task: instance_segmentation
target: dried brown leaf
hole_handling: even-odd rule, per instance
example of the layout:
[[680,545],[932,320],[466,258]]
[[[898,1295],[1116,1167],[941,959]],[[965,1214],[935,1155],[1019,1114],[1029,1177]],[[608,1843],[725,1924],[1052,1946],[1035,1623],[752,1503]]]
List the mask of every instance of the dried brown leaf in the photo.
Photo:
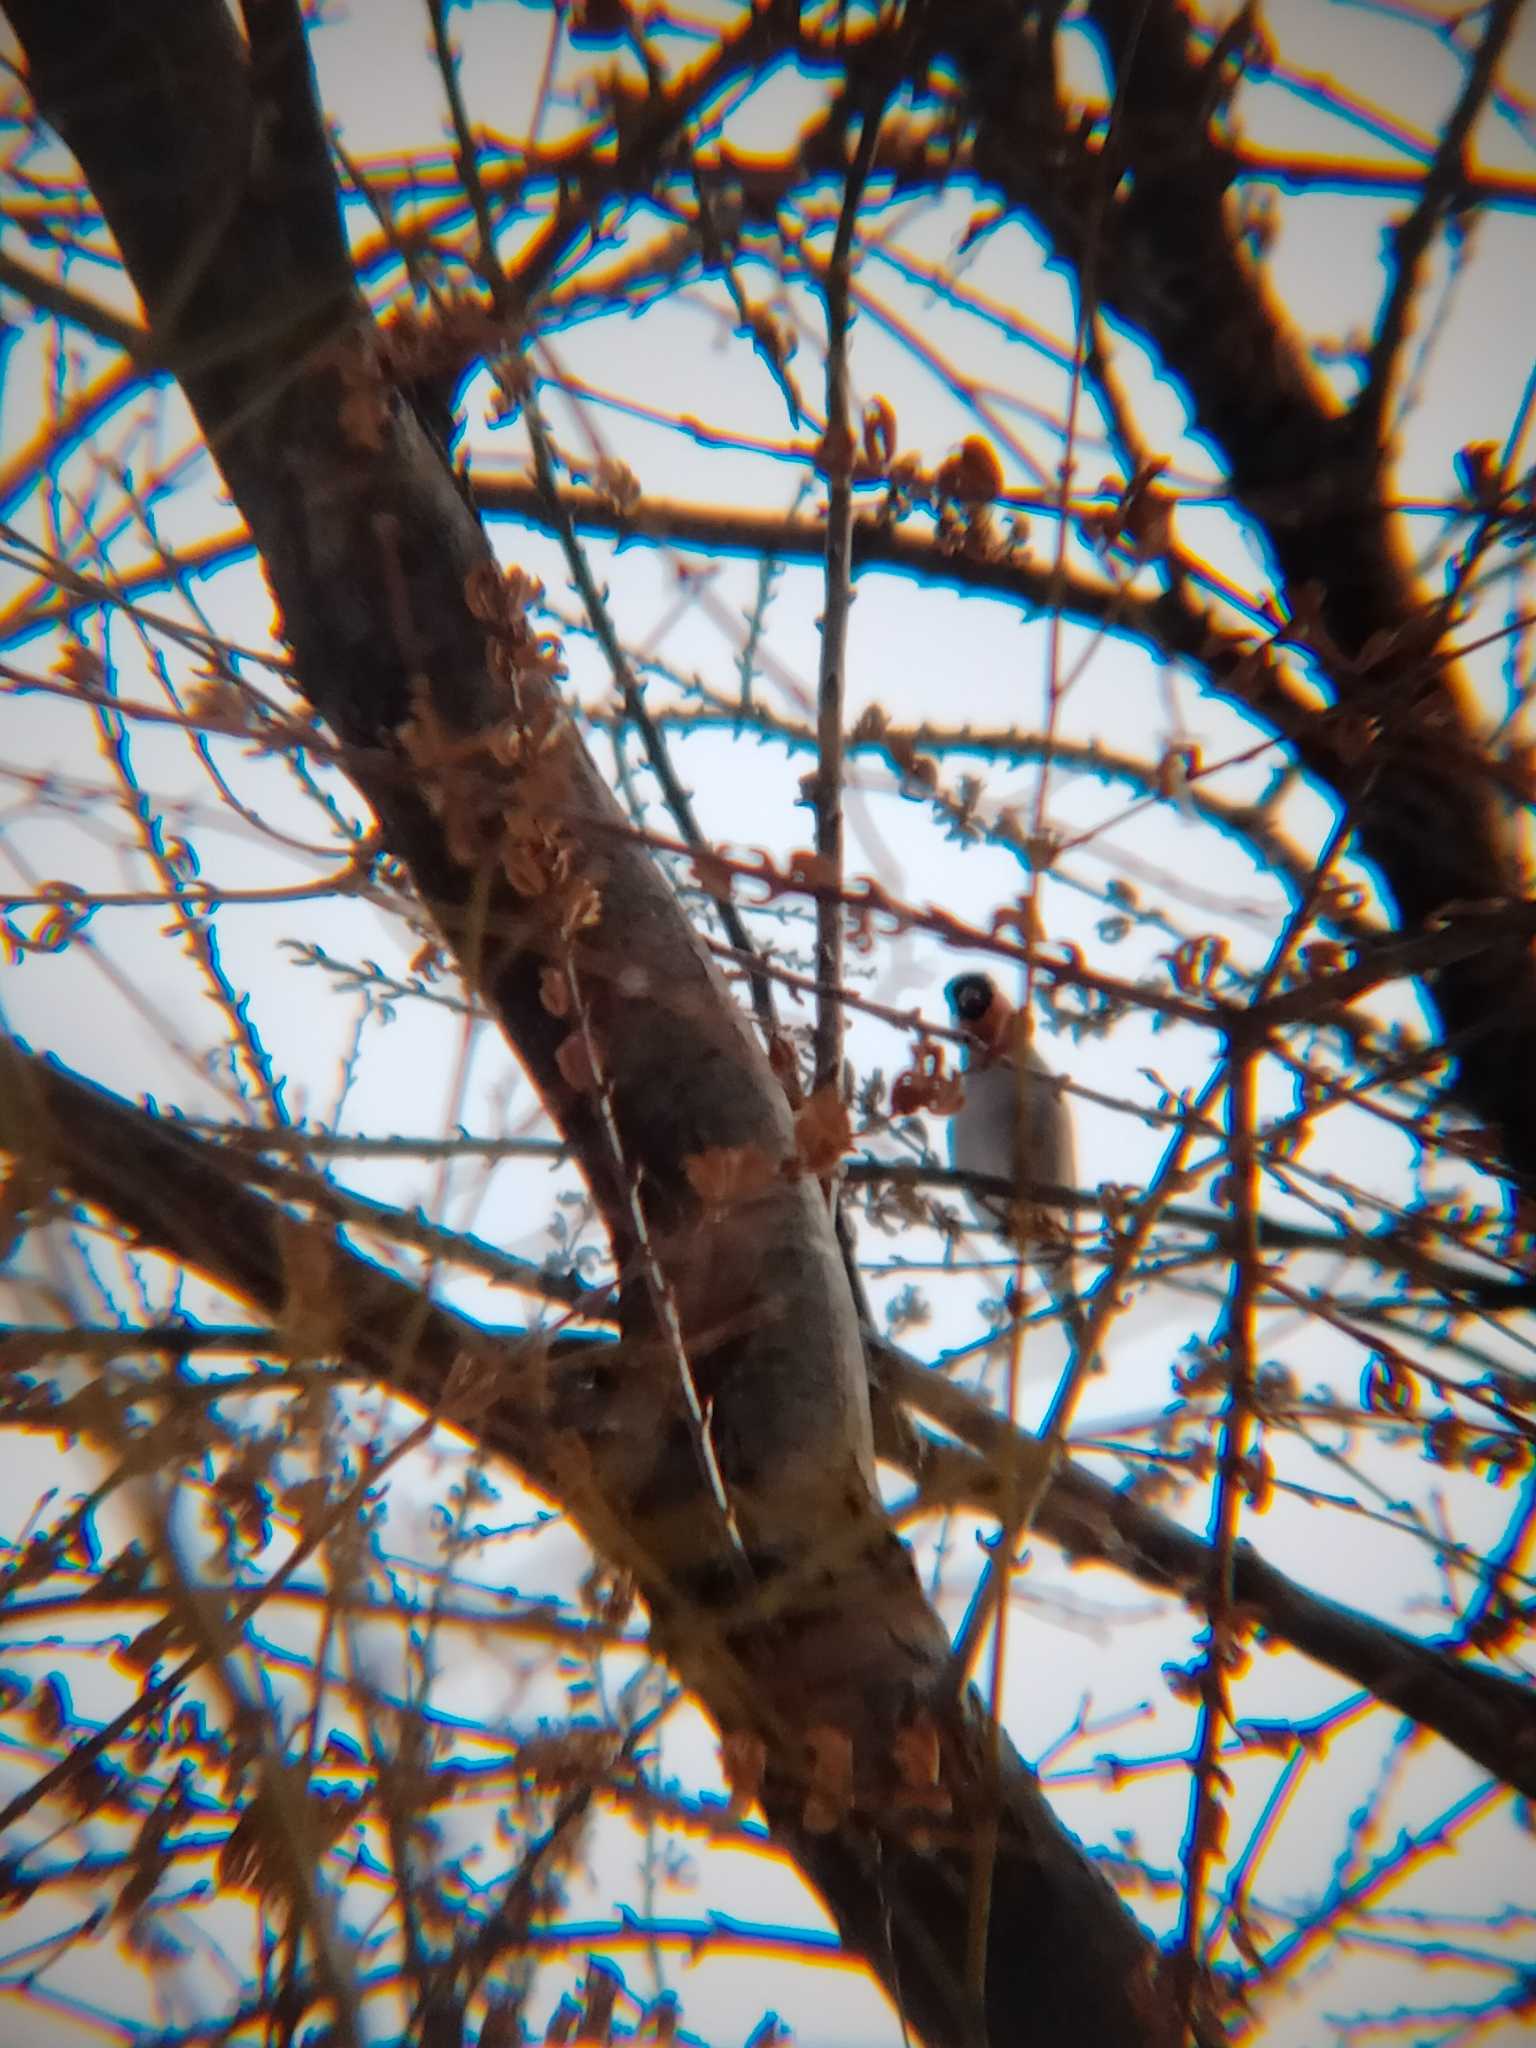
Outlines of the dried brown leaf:
[[807,1730],[805,1740],[808,1759],[808,1787],[801,1815],[802,1825],[812,1834],[833,1832],[842,1822],[853,1805],[853,1743],[847,1732],[831,1724],[822,1724]]
[[740,1819],[760,1797],[767,1759],[766,1746],[761,1736],[750,1730],[737,1730],[723,1735],[719,1746],[722,1771],[730,1791],[729,1814],[734,1819]]
[[586,1034],[579,1029],[570,1033],[562,1042],[556,1053],[556,1065],[567,1086],[579,1094],[595,1093],[600,1088],[600,1077],[594,1065]]
[[794,1114],[795,1161],[798,1171],[820,1178],[832,1172],[852,1146],[853,1134],[848,1108],[835,1085],[830,1083],[814,1093]]

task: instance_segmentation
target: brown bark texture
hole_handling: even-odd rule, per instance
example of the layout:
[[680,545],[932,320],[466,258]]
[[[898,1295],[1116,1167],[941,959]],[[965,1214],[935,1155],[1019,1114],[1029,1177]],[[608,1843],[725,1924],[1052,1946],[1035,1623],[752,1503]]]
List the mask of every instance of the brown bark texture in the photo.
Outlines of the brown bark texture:
[[[372,326],[353,283],[298,10],[275,0],[247,7],[244,40],[220,0],[150,0],[125,10],[78,0],[20,0],[10,7],[39,106],[76,155],[144,303],[157,355],[178,377],[265,563],[303,690],[347,748],[351,772],[473,986],[489,1004],[583,1164],[623,1274],[627,1426],[563,1440],[560,1492],[605,1550],[638,1578],[660,1648],[724,1729],[763,1741],[762,1803],[771,1826],[926,2041],[1139,2044],[1176,2038],[1175,1998],[1152,1945],[1087,1852],[1054,1818],[1033,1776],[951,1673],[948,1643],[877,1500],[860,1335],[823,1194],[796,1162],[789,1110],[765,1058],[664,880],[637,845],[563,711],[441,453],[380,372]],[[783,1169],[749,1204],[710,1214],[692,1189],[685,1162],[722,1146],[755,1146]],[[733,1536],[706,1485],[667,1321],[675,1313],[736,1528]],[[930,1798],[917,1818],[899,1738],[919,1724],[937,1740],[942,1814]],[[852,1769],[832,1797],[812,1780],[830,1730]]]

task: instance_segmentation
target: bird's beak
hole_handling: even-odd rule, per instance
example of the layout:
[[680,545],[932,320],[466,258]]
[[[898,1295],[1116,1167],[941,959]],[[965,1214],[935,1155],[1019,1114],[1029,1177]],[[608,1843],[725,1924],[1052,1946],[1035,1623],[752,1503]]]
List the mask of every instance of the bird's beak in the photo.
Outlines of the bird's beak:
[[1013,1007],[1000,991],[994,988],[990,1005],[980,1018],[967,1022],[961,1020],[956,1012],[952,996],[953,982],[946,991],[952,1013],[958,1026],[985,1055],[992,1058],[1010,1049]]
[[1001,992],[994,990],[993,998],[987,1010],[972,1028],[973,1035],[991,1057],[1006,1053],[1011,1049],[1011,1026],[1014,1013],[1013,1006]]

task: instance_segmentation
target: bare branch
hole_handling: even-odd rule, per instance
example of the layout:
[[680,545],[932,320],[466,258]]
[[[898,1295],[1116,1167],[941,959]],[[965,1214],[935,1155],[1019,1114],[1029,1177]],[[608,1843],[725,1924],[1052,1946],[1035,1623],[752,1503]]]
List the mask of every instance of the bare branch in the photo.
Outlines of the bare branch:
[[[1522,1681],[1467,1660],[1462,1638],[1422,1640],[1303,1587],[1264,1560],[1249,1543],[1238,1541],[1231,1552],[1230,1597],[1265,1633],[1351,1680],[1395,1710],[1434,1730],[1491,1774],[1529,1797],[1536,1788],[1536,1758],[1527,1690]],[[945,1374],[925,1366],[881,1336],[866,1336],[878,1384],[888,1398],[907,1404],[971,1448],[965,1455],[929,1439],[913,1470],[922,1508],[964,1507],[1002,1518],[1024,1479],[1039,1469],[1043,1447],[1037,1437],[1017,1429]],[[1035,1529],[1073,1558],[1096,1562],[1178,1595],[1197,1608],[1203,1603],[1217,1558],[1211,1543],[1069,1459],[1057,1468],[1036,1512]]]
[[142,327],[117,315],[108,308],[0,251],[0,286],[10,290],[37,309],[80,328],[103,343],[122,350],[142,372],[154,371],[156,364],[150,336]]
[[[350,274],[296,9],[254,8],[250,69],[220,0],[144,0],[127,31],[104,30],[90,0],[13,5],[38,101],[78,155],[156,331],[186,366],[184,386],[268,568],[304,689],[348,747],[352,770],[466,973],[495,1011],[581,1162],[614,1243],[627,1340],[654,1342],[654,1312],[638,1277],[631,1175],[642,1169],[647,1223],[697,1376],[755,1589],[739,1603],[729,1549],[707,1513],[674,1375],[632,1374],[638,1409],[585,1516],[607,1551],[639,1576],[659,1647],[725,1729],[751,1730],[765,1747],[761,1800],[775,1835],[827,1897],[851,1946],[888,1977],[914,2023],[936,2042],[962,2033],[970,1871],[983,1818],[997,1841],[985,1989],[989,2030],[1001,2039],[1027,1999],[1041,2041],[1141,2048],[1158,2002],[1151,1945],[1095,1863],[1053,1817],[1032,1774],[949,1677],[947,1637],[885,1519],[876,1487],[858,1325],[820,1188],[800,1169],[784,1095],[671,892],[596,773],[551,686],[550,664],[436,449],[382,381],[374,338]],[[914,1836],[897,1738],[914,1713],[930,1715],[952,1828],[940,1842]],[[744,1147],[767,1158],[770,1177],[745,1205],[706,1207],[687,1165],[713,1150]],[[569,1015],[547,972],[567,958],[581,976],[583,1036],[598,1048],[623,1158],[615,1161]],[[852,1771],[831,1809],[815,1788],[808,1730],[837,1729]],[[259,125],[267,142],[259,191],[250,187],[246,141]],[[209,123],[181,119],[188,103],[212,109]],[[162,139],[150,171],[139,137]]]
[[[534,478],[545,515],[559,536],[571,577],[625,707],[625,716],[638,732],[650,766],[681,836],[696,853],[707,852],[707,844],[697,821],[690,795],[680,780],[661,731],[649,712],[644,696],[577,535],[576,523],[556,476],[551,445],[537,402],[531,390],[522,406],[534,458]],[[770,1043],[778,1030],[770,984],[760,966],[747,966],[754,1011]],[[731,945],[749,962],[756,961],[757,949],[736,907],[727,900],[718,905],[721,922]]]
[[1364,379],[1351,413],[1362,442],[1369,446],[1382,445],[1388,409],[1425,264],[1434,237],[1452,219],[1464,220],[1472,204],[1465,147],[1494,87],[1498,66],[1517,24],[1525,0],[1492,0],[1454,107],[1439,136],[1433,160],[1425,172],[1413,208],[1388,231],[1389,287],[1366,360]]
[[[855,447],[849,401],[848,352],[850,264],[858,206],[877,143],[883,102],[878,100],[862,109],[859,141],[847,173],[833,245],[822,286],[827,326],[824,462],[828,485],[824,551],[824,585],[817,703],[816,852],[830,882],[840,886],[843,872],[843,819],[842,798],[847,629],[851,592],[852,473]],[[843,1019],[838,993],[844,981],[844,914],[840,902],[829,896],[817,906],[816,975],[826,992],[818,998],[814,1079],[817,1090],[841,1086]]]
[[[1314,610],[1324,635],[1313,644],[1339,702],[1372,719],[1371,743],[1353,758],[1305,749],[1305,760],[1354,807],[1361,849],[1382,868],[1405,923],[1426,923],[1450,902],[1521,895],[1519,850],[1481,769],[1464,684],[1440,659],[1445,606],[1416,586],[1401,535],[1382,504],[1380,450],[1362,444],[1352,420],[1335,402],[1260,269],[1246,255],[1224,208],[1232,152],[1212,127],[1212,79],[1192,47],[1187,16],[1171,0],[1091,0],[1122,108],[1117,137],[1129,179],[1103,214],[1098,269],[1104,303],[1145,333],[1188,389],[1201,428],[1223,452],[1235,497],[1267,531],[1293,612]],[[1002,1],[933,16],[938,40],[960,63],[977,116],[976,169],[1031,212],[1074,266],[1089,259],[1082,232],[1099,171],[1097,151],[1065,122],[1033,26]],[[1536,1186],[1536,1093],[1525,1086],[1523,1049],[1536,1031],[1536,965],[1527,949],[1513,942],[1445,970],[1431,994],[1459,1061],[1457,1086],[1468,1106],[1498,1129],[1504,1158],[1520,1183]],[[1047,151],[1018,113],[1024,103],[1054,140]]]

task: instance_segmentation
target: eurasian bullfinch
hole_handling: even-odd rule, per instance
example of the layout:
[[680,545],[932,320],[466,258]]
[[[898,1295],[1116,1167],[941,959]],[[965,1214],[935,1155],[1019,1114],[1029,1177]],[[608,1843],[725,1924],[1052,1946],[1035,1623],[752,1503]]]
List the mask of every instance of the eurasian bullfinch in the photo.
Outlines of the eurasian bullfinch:
[[[1048,1196],[1033,1194],[1032,1184],[1075,1189],[1076,1174],[1070,1110],[1062,1084],[1021,1029],[1014,1008],[987,975],[973,971],[954,978],[945,992],[957,1026],[966,1034],[963,1104],[950,1121],[949,1154],[954,1169],[1012,1182],[1023,1190],[1026,1218],[1039,1209],[1020,1248],[1039,1273],[1075,1339],[1083,1314],[1076,1289],[1076,1266],[1068,1217],[1048,1207]],[[1005,1196],[967,1191],[966,1198],[979,1224],[1010,1235],[1010,1204]]]

